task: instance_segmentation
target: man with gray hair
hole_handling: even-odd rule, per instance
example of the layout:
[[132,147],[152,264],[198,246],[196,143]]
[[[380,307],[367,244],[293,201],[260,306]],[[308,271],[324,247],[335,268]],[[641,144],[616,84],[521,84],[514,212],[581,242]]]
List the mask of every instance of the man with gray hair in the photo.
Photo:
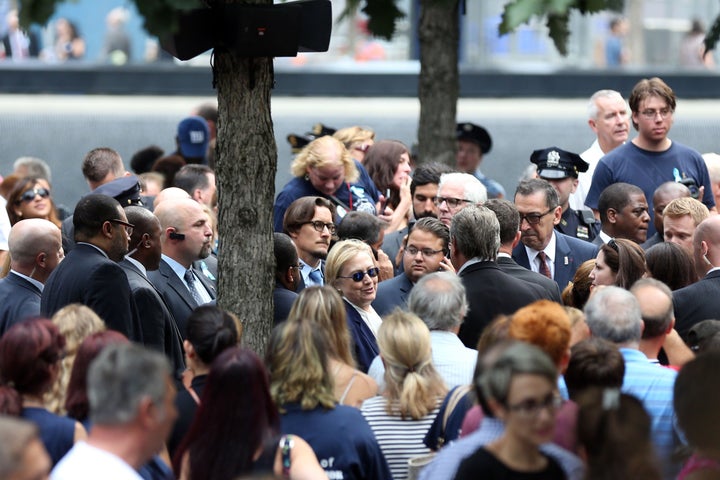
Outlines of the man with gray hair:
[[[417,281],[408,298],[408,310],[424,321],[430,331],[433,364],[445,383],[450,388],[471,383],[477,359],[477,351],[464,346],[457,336],[462,322],[468,310],[465,288],[459,278],[453,272],[436,272],[427,274]],[[370,366],[368,373],[378,384],[381,390],[384,386],[384,364],[378,355]]]
[[598,162],[604,155],[627,141],[629,135],[630,119],[628,105],[618,91],[604,89],[596,92],[591,97],[588,104],[588,124],[595,134],[597,138],[587,150],[580,154],[581,158],[590,165],[588,170],[579,174],[578,178],[579,182],[576,190],[570,197],[570,207],[575,210],[585,209],[584,202],[591,185],[593,173]]
[[459,211],[453,218],[450,230],[450,248],[451,260],[460,278],[466,289],[469,302],[469,310],[459,332],[459,337],[466,347],[474,348],[484,328],[498,315],[503,314],[508,315],[542,297],[527,283],[503,272],[495,262],[500,245],[500,226],[494,212],[482,206],[470,205]]
[[474,176],[470,174],[453,172],[441,175],[437,195],[435,198],[435,204],[438,208],[439,214],[438,218],[449,227],[454,215],[467,206],[473,204],[481,204],[487,201],[487,191],[485,186]]
[[643,328],[642,314],[639,302],[633,294],[622,288],[611,286],[601,289],[590,298],[585,307],[586,321],[592,336],[597,336],[616,344],[619,348],[625,362],[625,370],[622,392],[633,395],[641,401],[652,418],[651,435],[657,456],[663,462],[664,478],[675,478],[679,465],[673,461],[672,454],[680,441],[674,429],[673,386],[678,372],[650,362],[645,354],[639,350]]
[[60,232],[57,226],[49,221],[38,218],[21,220],[12,227],[9,238],[10,260],[10,270],[5,278],[0,279],[0,337],[14,324],[31,317],[39,316],[41,308],[41,296],[46,280],[64,257]]
[[7,480],[38,480],[47,478],[52,466],[50,458],[40,438],[38,427],[28,421],[7,416],[0,416],[0,478]]
[[163,446],[177,416],[177,411],[174,403],[175,391],[168,362],[163,355],[133,344],[119,344],[106,347],[90,366],[87,383],[91,419],[93,426],[86,442],[78,442],[55,467],[51,475],[51,480],[88,480],[107,477],[109,471],[114,479],[140,479],[137,470],[150,460]]

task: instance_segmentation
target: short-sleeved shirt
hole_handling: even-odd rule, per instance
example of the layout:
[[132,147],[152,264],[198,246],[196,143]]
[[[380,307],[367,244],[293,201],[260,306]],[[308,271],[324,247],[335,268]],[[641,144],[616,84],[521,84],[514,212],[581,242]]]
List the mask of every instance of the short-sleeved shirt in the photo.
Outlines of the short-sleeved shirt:
[[[676,181],[677,177],[694,179],[698,187],[705,186],[704,195],[701,201],[709,208],[715,207],[715,202],[707,168],[701,155],[693,149],[673,141],[669,149],[661,152],[648,151],[640,148],[631,142],[622,145],[613,150],[603,157],[598,164],[593,175],[592,183],[585,202],[587,206],[597,210],[600,195],[605,188],[616,182],[623,182],[635,185],[642,189],[648,203],[650,216],[654,218],[652,199],[655,189],[663,183],[670,181]],[[648,227],[648,238],[656,232],[651,218]]]

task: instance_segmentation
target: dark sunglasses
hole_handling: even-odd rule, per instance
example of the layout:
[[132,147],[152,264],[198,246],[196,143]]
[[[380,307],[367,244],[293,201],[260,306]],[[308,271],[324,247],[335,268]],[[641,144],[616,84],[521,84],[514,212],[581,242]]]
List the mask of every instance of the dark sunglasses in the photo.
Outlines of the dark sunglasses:
[[21,195],[16,203],[19,204],[23,202],[29,202],[33,201],[38,194],[41,198],[46,198],[50,196],[50,190],[43,188],[36,188],[27,190]]
[[366,274],[372,278],[377,277],[379,273],[379,268],[373,267],[364,272],[365,271],[355,272],[349,276],[342,276],[338,275],[338,278],[351,278],[355,282],[362,282]]

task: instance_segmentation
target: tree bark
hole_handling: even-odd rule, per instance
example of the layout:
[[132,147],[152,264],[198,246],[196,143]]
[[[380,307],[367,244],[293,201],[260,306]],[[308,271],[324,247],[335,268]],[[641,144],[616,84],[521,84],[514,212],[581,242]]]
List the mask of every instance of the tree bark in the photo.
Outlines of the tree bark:
[[273,314],[272,295],[274,284],[274,261],[272,227],[272,206],[274,202],[274,183],[277,167],[277,152],[270,109],[270,92],[273,80],[272,58],[241,58],[232,53],[215,51],[215,60],[219,113],[216,158],[216,171],[218,187],[220,253],[219,258],[219,306],[237,315],[243,326],[243,344],[262,355],[271,330]]
[[459,92],[458,56],[459,40],[458,0],[421,0],[421,9],[419,27],[420,58],[421,68],[419,82],[420,115],[418,128],[419,158],[421,163],[436,161],[455,166],[456,139],[455,134],[457,103]]

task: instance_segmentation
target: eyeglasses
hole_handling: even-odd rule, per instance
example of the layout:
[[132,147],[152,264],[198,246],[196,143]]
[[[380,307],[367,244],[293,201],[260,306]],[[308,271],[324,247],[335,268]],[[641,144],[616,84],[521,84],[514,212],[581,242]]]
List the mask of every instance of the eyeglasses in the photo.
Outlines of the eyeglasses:
[[373,278],[377,277],[379,273],[379,268],[375,267],[371,267],[365,272],[362,271],[356,272],[349,276],[342,276],[338,275],[338,278],[349,278],[356,282],[362,282],[366,274],[370,277]]
[[409,246],[405,248],[404,253],[411,256],[415,257],[419,251],[423,257],[430,257],[434,255],[442,252],[442,250],[434,250],[429,248],[425,248],[419,249],[414,246]]
[[640,114],[647,119],[653,120],[659,114],[662,119],[664,119],[673,114],[673,110],[669,108],[662,108],[664,109],[657,110],[651,109],[643,110]]
[[128,236],[131,236],[133,232],[135,227],[134,225],[124,221],[117,219],[110,219],[109,222],[118,224],[123,225],[125,229]]
[[50,191],[45,188],[36,188],[34,189],[30,189],[25,191],[19,198],[17,204],[24,202],[29,202],[33,201],[36,196],[40,196],[42,198],[46,198],[50,196]]
[[541,400],[529,399],[514,405],[506,405],[509,410],[527,418],[533,418],[538,416],[542,409],[547,409],[554,414],[562,405],[562,398],[553,392]]
[[468,203],[474,203],[470,200],[448,197],[442,197],[438,196],[434,198],[434,204],[439,207],[444,201],[448,207],[453,208],[457,208],[461,202]]
[[537,213],[531,213],[524,215],[520,215],[520,222],[525,221],[531,225],[535,225],[539,223],[543,217],[554,211],[554,209],[552,208],[545,212],[541,214]]
[[323,233],[325,227],[327,228],[330,234],[335,234],[336,230],[336,227],[334,223],[327,223],[317,220],[319,221],[312,221],[304,222],[299,225],[311,224],[317,232]]

